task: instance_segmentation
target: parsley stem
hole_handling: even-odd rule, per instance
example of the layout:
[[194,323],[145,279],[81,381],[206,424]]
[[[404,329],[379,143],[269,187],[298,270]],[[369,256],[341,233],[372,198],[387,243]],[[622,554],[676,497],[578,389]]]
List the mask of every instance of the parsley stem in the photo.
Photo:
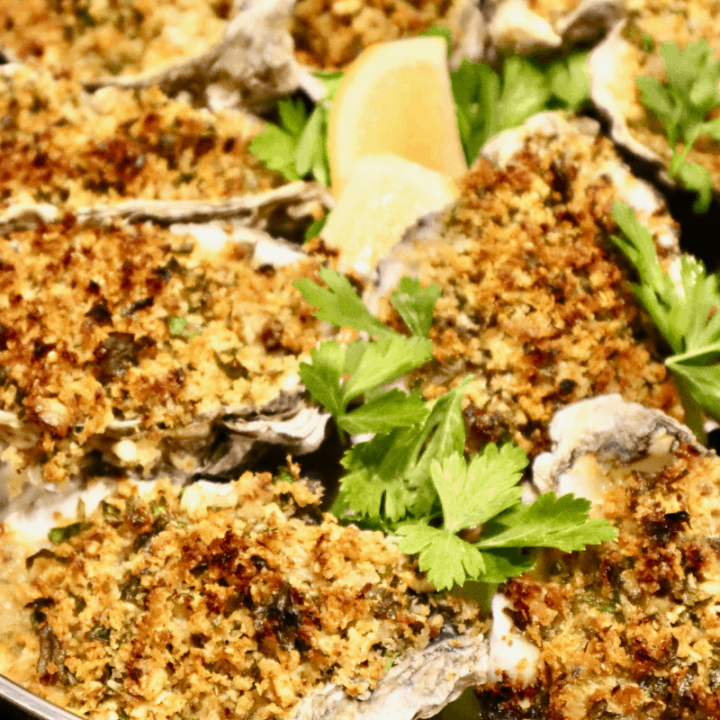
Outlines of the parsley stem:
[[[702,406],[693,398],[692,393],[686,382],[678,372],[673,371],[672,375],[685,412],[685,417],[684,422],[692,431],[700,443],[707,447],[708,438],[703,426],[703,417]],[[665,362],[669,363],[672,358]]]
[[680,364],[695,365],[703,365],[716,360],[718,355],[720,355],[720,341],[712,344],[680,354],[671,355],[665,362],[671,368]]

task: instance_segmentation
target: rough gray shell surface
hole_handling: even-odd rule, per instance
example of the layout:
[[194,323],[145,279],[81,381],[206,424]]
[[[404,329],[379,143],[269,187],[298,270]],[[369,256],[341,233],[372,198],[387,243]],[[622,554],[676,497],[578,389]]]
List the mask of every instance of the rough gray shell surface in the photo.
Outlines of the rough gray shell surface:
[[533,482],[541,492],[553,490],[561,494],[570,492],[599,503],[603,492],[603,478],[615,464],[634,466],[638,463],[654,464],[668,462],[679,442],[690,444],[704,455],[712,455],[711,451],[699,444],[690,429],[663,413],[625,400],[619,395],[613,394],[580,401],[559,411],[551,422],[549,432],[553,445],[551,450],[538,456],[533,463]]
[[299,703],[293,716],[293,720],[409,720],[431,717],[460,695],[465,688],[485,683],[487,676],[488,639],[482,634],[466,633],[460,636],[447,626],[423,651],[413,650],[397,660],[372,692],[368,692],[356,699],[350,698],[343,689],[332,685],[310,695]]
[[510,53],[535,54],[571,47],[575,45],[592,43],[604,36],[623,14],[624,6],[623,0],[582,0],[573,9],[559,10],[551,18],[531,10],[528,0],[497,0],[486,5],[485,12],[487,18],[491,57]]

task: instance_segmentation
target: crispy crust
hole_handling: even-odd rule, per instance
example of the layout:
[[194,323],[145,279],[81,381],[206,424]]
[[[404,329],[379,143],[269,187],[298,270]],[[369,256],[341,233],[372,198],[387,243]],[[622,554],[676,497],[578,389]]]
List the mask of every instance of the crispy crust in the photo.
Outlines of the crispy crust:
[[124,199],[208,200],[269,189],[282,183],[279,174],[269,171],[248,151],[248,142],[262,126],[238,113],[210,113],[167,98],[158,88],[134,92],[108,88],[91,96],[83,92],[77,81],[54,80],[47,74],[37,74],[26,68],[19,68],[0,78],[0,115],[3,124],[0,145],[3,161],[0,171],[0,207],[23,200],[73,207],[120,201]]
[[297,49],[296,53],[299,61],[310,66],[327,69],[341,69],[357,57],[364,48],[379,42],[417,35],[434,24],[442,24],[452,4],[451,0],[418,0],[411,2],[407,0],[335,0],[298,0],[294,17],[292,32]]
[[230,0],[119,0],[115,2],[96,0],[27,0],[23,2],[4,3],[0,10],[0,45],[12,50],[25,62],[34,66],[42,66],[57,74],[82,80],[89,80],[104,76],[150,72],[186,57],[198,54],[220,37],[231,8]]
[[285,718],[301,698],[331,682],[353,696],[362,695],[384,675],[391,659],[411,648],[425,648],[447,621],[463,633],[467,622],[479,627],[475,604],[455,598],[435,599],[409,591],[414,575],[406,557],[380,533],[339,526],[335,518],[317,511],[318,497],[300,482],[274,482],[269,474],[253,476],[247,473],[224,495],[211,497],[211,508],[197,485],[186,489],[183,499],[166,481],[158,484],[150,496],[141,500],[131,485],[122,486],[88,519],[82,532],[52,549],[61,560],[39,557],[33,561],[24,633],[14,631],[0,648],[5,666],[15,646],[15,659],[1,669],[36,693],[80,714],[97,718],[146,717],[150,708],[155,720],[171,719],[176,713],[217,717]]
[[205,414],[211,418],[222,406],[260,406],[298,387],[297,364],[319,340],[319,324],[291,282],[304,277],[316,278],[318,263],[312,259],[278,270],[256,265],[247,246],[231,243],[221,253],[206,256],[187,239],[152,225],[76,227],[71,215],[63,223],[12,236],[0,244],[0,409],[18,416],[20,424],[4,457],[19,469],[40,461],[46,481],[59,481],[79,471],[78,464],[112,422],[137,418],[148,435],[147,457],[141,449],[136,460],[140,468],[152,462],[162,437]]
[[[717,517],[720,498],[720,461],[715,457],[701,457],[693,447],[681,446],[672,462],[656,473],[618,469],[602,507],[602,514],[618,528],[619,540],[576,554],[546,553],[537,578],[526,576],[509,581],[505,591],[514,606],[513,621],[541,649],[540,672],[536,686],[520,691],[504,682],[482,694],[487,717],[542,717],[551,720],[583,720],[587,718],[686,718],[690,720],[720,716],[720,625],[717,614],[720,603],[720,553],[717,540]],[[536,708],[529,716],[527,704]]]
[[[608,236],[616,229],[610,210],[617,195],[609,177],[587,178],[581,169],[618,161],[608,140],[583,141],[571,146],[561,139],[551,141],[541,154],[525,146],[505,169],[495,169],[485,160],[479,161],[465,179],[462,200],[444,216],[442,238],[417,246],[419,273],[423,284],[438,283],[442,291],[431,332],[436,363],[415,374],[428,398],[438,397],[471,372],[475,377],[466,394],[465,416],[468,427],[468,450],[472,452],[488,442],[509,439],[533,455],[548,448],[547,425],[555,410],[566,404],[590,396],[614,392],[682,418],[682,409],[674,386],[658,357],[647,319],[638,311],[621,257],[611,247]],[[391,321],[399,322],[386,303],[384,311]]]

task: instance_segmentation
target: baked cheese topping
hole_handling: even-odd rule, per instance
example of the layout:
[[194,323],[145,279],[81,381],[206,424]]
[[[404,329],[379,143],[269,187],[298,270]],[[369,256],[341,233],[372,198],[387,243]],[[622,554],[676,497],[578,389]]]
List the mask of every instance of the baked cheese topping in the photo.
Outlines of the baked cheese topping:
[[323,69],[341,69],[355,59],[363,49],[373,44],[405,37],[416,36],[434,24],[448,24],[447,16],[452,5],[451,0],[349,0],[299,0],[294,13],[292,33],[295,42],[297,59],[304,64]]
[[[79,714],[96,719],[198,717],[286,718],[300,699],[330,683],[343,687],[351,696],[366,696],[398,656],[413,648],[423,649],[448,622],[457,632],[481,628],[475,603],[457,598],[435,598],[410,590],[417,578],[406,557],[381,533],[340,526],[334,516],[318,512],[318,499],[303,482],[274,481],[269,474],[246,474],[222,494],[194,484],[181,491],[163,480],[141,497],[133,485],[123,484],[93,513],[49,534],[58,544],[30,557],[24,598],[15,586],[15,598],[26,603],[24,629],[0,634],[0,670],[36,693]],[[8,539],[5,559],[14,552]]]
[[17,418],[12,423],[0,414],[0,437],[11,445],[1,457],[19,469],[41,462],[44,479],[55,482],[78,473],[80,462],[112,423],[135,421],[148,438],[129,465],[144,469],[158,457],[161,438],[203,416],[212,419],[224,406],[259,406],[298,388],[298,364],[319,341],[319,323],[292,283],[303,277],[316,278],[318,261],[301,261],[277,270],[254,262],[249,246],[231,242],[218,254],[203,253],[185,238],[153,225],[79,227],[69,214],[62,223],[12,235],[0,245],[0,410]]
[[695,449],[684,445],[661,471],[618,468],[600,510],[619,530],[618,540],[577,554],[547,553],[539,577],[524,576],[510,581],[504,591],[513,604],[512,621],[540,650],[538,681],[530,688],[515,690],[503,682],[482,696],[487,718],[523,716],[577,720],[611,717],[650,719],[680,717],[692,720],[717,717],[720,712],[720,619],[720,547],[717,536],[717,517],[720,506],[720,461],[715,457],[700,457]]
[[248,142],[262,127],[258,121],[252,122],[240,112],[212,112],[169,99],[156,87],[140,91],[105,88],[91,95],[83,91],[80,83],[66,79],[54,80],[50,75],[19,68],[0,76],[0,117],[3,123],[0,144],[3,160],[0,170],[0,207],[22,202],[37,202],[72,207],[111,203],[123,200],[211,200],[247,193],[259,192],[280,185],[283,178],[265,168],[248,150]]
[[[423,284],[438,283],[441,289],[431,332],[437,365],[428,365],[417,374],[427,398],[439,397],[470,373],[476,376],[465,395],[470,451],[507,438],[533,455],[548,448],[547,426],[556,408],[589,396],[618,392],[628,399],[683,417],[679,398],[652,342],[650,321],[638,310],[621,257],[611,247],[609,236],[616,229],[610,213],[618,192],[605,170],[620,162],[606,139],[582,140],[570,146],[565,138],[537,138],[519,150],[503,170],[481,159],[465,178],[462,200],[443,216],[443,232],[431,240],[421,240],[411,255]],[[385,305],[386,316],[398,322]]]

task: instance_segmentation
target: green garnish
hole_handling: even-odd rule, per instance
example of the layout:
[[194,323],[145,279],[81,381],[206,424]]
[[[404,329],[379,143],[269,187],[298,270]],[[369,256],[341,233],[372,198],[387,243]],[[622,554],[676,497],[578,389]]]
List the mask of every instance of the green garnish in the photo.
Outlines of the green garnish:
[[327,135],[330,107],[343,73],[315,73],[326,89],[325,95],[309,115],[302,100],[283,99],[278,104],[280,126],[268,122],[264,131],[254,138],[249,147],[250,151],[269,168],[281,172],[288,181],[297,181],[309,176],[321,184],[330,186],[330,171],[327,150]]
[[[669,170],[670,177],[675,178],[687,189],[698,193],[693,209],[699,213],[707,212],[711,201],[713,186],[709,172],[699,164],[688,162],[687,155],[701,135],[707,135],[720,142],[720,118],[706,122],[707,113],[720,106],[720,92],[717,87],[720,80],[720,60],[712,61],[713,50],[705,40],[689,43],[682,52],[675,43],[668,42],[660,44],[660,53],[665,65],[668,82],[666,86],[655,78],[638,77],[636,81],[641,94],[641,102],[656,115],[664,127],[673,152]],[[682,150],[677,146],[683,142]]]
[[[325,268],[320,273],[327,289],[304,279],[296,284],[306,301],[319,308],[315,316],[339,327],[346,326],[368,334],[369,341],[359,340],[345,347],[335,342],[326,342],[312,353],[312,364],[301,364],[301,379],[314,398],[333,415],[341,431],[374,433],[373,438],[350,447],[341,461],[346,471],[333,510],[342,520],[403,535],[398,547],[409,554],[419,554],[419,564],[439,591],[470,580],[498,583],[532,568],[533,560],[520,552],[519,547],[554,547],[568,552],[616,538],[616,532],[604,519],[588,520],[590,502],[567,495],[558,499],[552,492],[541,496],[533,505],[521,505],[519,483],[528,461],[525,452],[507,443],[499,448],[492,444],[468,463],[464,459],[465,430],[461,402],[471,377],[434,402],[425,402],[419,393],[384,389],[386,384],[432,360],[432,344],[428,336],[439,291],[436,285],[424,289],[417,280],[403,278],[391,297],[393,305],[411,333],[409,337],[393,331],[371,314],[343,275]],[[457,534],[468,528],[482,529],[478,540],[469,543]],[[362,400],[364,404],[349,410],[350,403]]]
[[91,527],[92,527],[93,522],[77,522],[67,526],[54,528],[49,531],[48,536],[49,539],[53,544],[58,545],[68,541],[69,539],[78,535]]
[[468,164],[472,164],[479,155],[481,147],[489,140],[504,130],[520,125],[534,114],[551,109],[568,109],[576,111],[589,100],[590,83],[587,73],[588,52],[576,52],[564,59],[542,64],[516,55],[505,60],[500,74],[496,73],[490,66],[464,59],[456,71],[451,71],[451,81],[461,139]]
[[[576,111],[589,100],[589,79],[586,71],[588,51],[573,52],[566,58],[543,63],[520,57],[507,58],[499,75],[489,65],[464,59],[458,69],[450,72],[452,88],[461,140],[468,165],[475,161],[483,144],[503,130],[520,125],[533,114],[549,109],[568,109]],[[331,104],[343,73],[317,74],[326,89],[326,95],[309,115],[301,100],[283,99],[278,104],[280,126],[271,123],[250,143],[250,151],[269,168],[281,172],[289,182],[309,177],[329,187],[331,179],[327,151],[327,130]],[[444,37],[450,49],[450,32],[447,28],[431,27],[424,35]],[[316,233],[322,228],[311,226]]]
[[[383,386],[427,362],[432,356],[432,342],[422,333],[407,337],[392,330],[370,313],[345,277],[324,267],[320,275],[328,287],[323,288],[304,278],[295,284],[308,302],[320,308],[316,314],[319,319],[365,332],[377,338],[377,342],[367,343],[360,340],[344,347],[334,342],[325,342],[311,352],[312,364],[300,363],[300,378],[313,397],[332,414],[339,428],[349,433],[389,432],[394,428],[417,425],[425,419],[428,411],[424,402],[418,396],[395,389],[382,391]],[[407,317],[412,330],[429,329],[428,310],[431,319],[438,289],[423,290],[408,280],[403,289],[392,298],[402,318]],[[365,402],[359,408],[348,411],[350,403],[364,394]],[[407,290],[413,290],[411,300]],[[428,305],[429,296],[433,298]]]
[[[649,230],[641,225],[631,208],[623,203],[616,202],[613,208],[613,216],[625,237],[612,236],[612,240],[622,251],[638,272],[640,283],[633,285],[633,289],[674,354],[664,361],[682,387],[686,388],[692,398],[716,418],[720,418],[720,311],[720,277],[716,274],[708,276],[703,262],[688,255],[682,255],[680,275],[682,292],[678,290],[672,279],[664,273],[658,259],[653,238]],[[696,426],[692,428],[702,438],[702,428]]]

